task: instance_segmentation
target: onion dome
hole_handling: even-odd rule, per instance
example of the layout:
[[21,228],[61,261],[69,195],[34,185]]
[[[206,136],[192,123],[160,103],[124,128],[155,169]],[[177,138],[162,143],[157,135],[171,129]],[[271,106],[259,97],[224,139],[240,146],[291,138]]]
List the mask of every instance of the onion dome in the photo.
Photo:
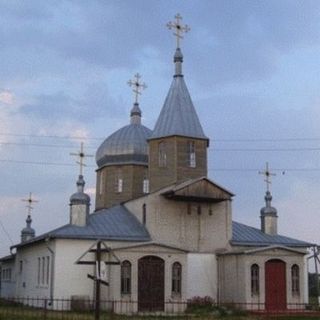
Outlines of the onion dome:
[[151,136],[152,132],[150,129],[141,124],[141,111],[137,102],[134,104],[130,114],[131,119],[130,124],[123,127],[112,134],[101,144],[96,153],[96,162],[99,168],[110,165],[129,164],[137,164],[148,165],[148,148],[147,139]]
[[172,83],[159,116],[150,139],[156,139],[175,135],[180,136],[202,139],[209,141],[209,140],[205,135],[201,125],[183,76],[182,71],[183,55],[180,48],[177,48],[174,56],[175,72]]
[[26,227],[22,229],[21,234],[21,242],[23,242],[35,237],[35,231],[31,226],[32,220],[30,214],[27,216],[26,223]]
[[82,175],[79,175],[79,177],[77,183],[77,192],[73,194],[70,198],[70,205],[81,204],[91,205],[90,204],[90,198],[84,191],[85,182]]
[[265,215],[272,216],[278,217],[277,216],[277,209],[271,206],[272,197],[270,191],[267,191],[265,196],[266,206],[264,207],[260,210],[261,216],[267,216]]

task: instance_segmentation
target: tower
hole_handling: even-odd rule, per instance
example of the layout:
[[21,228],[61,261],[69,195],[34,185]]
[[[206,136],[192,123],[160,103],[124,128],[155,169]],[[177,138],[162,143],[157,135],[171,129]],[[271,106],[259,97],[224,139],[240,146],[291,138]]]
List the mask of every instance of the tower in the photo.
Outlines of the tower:
[[182,37],[181,33],[189,31],[189,27],[181,25],[181,17],[178,13],[175,17],[177,21],[168,23],[168,27],[175,30],[175,35],[177,38],[177,47],[174,56],[175,71],[172,83],[157,121],[153,132],[148,141],[149,145],[149,168],[150,192],[171,184],[207,175],[207,148],[209,144],[209,140],[204,133],[186,85],[182,71],[183,55],[179,45],[179,41]]
[[133,91],[135,94],[135,101],[130,113],[130,124],[123,127],[112,134],[101,144],[96,153],[96,162],[98,166],[97,173],[96,198],[96,210],[107,208],[120,203],[140,196],[149,192],[148,167],[148,149],[147,140],[151,134],[151,130],[141,124],[142,113],[138,101],[138,97],[146,86],[145,84],[140,82],[140,75],[136,73],[135,79],[128,82],[129,85],[134,87]]
[[265,175],[265,180],[267,187],[265,198],[266,205],[260,210],[261,227],[261,231],[267,234],[274,235],[278,234],[277,233],[277,218],[278,220],[277,212],[276,208],[272,207],[271,204],[272,198],[271,194],[269,190],[269,186],[271,183],[270,178],[271,176],[275,176],[275,174],[270,172],[269,169],[268,163],[267,161],[265,171],[258,173]]
[[84,191],[85,182],[83,176],[83,168],[85,165],[83,161],[85,157],[89,157],[91,156],[84,153],[83,147],[83,143],[81,143],[81,147],[79,153],[71,153],[71,155],[78,156],[80,160],[76,162],[80,165],[80,173],[77,182],[77,192],[73,194],[70,198],[70,224],[75,225],[81,227],[86,226],[90,208],[90,197]]
[[35,237],[35,231],[31,226],[32,223],[31,212],[33,209],[32,204],[38,202],[32,198],[32,193],[30,193],[28,199],[23,199],[21,200],[28,203],[27,207],[28,213],[26,221],[26,227],[22,229],[21,234],[21,242],[25,242]]

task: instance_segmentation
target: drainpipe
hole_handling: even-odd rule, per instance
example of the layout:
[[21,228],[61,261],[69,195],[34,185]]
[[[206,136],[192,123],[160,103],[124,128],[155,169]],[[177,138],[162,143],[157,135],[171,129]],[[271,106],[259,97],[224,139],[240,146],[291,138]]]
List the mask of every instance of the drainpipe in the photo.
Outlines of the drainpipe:
[[46,246],[51,255],[51,266],[50,283],[50,300],[49,305],[51,305],[51,307],[53,303],[54,291],[54,268],[55,252],[51,249],[49,245],[50,237],[47,237],[45,240]]

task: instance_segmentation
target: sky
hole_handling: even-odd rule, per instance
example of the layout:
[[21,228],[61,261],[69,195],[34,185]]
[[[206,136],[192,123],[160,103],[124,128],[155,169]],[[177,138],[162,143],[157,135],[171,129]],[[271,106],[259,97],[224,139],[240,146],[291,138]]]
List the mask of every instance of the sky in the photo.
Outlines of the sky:
[[[39,202],[34,205],[32,225],[38,235],[67,223],[69,219],[69,197],[75,192],[79,168],[70,153],[79,151],[81,140],[85,143],[86,153],[94,155],[97,148],[112,132],[129,123],[129,113],[135,98],[126,82],[139,72],[148,87],[140,98],[144,125],[153,129],[171,83],[174,69],[175,38],[165,24],[173,20],[176,13],[180,13],[192,30],[184,36],[181,47],[184,56],[183,71],[187,85],[205,133],[210,138],[208,177],[235,194],[233,201],[233,219],[260,228],[260,210],[264,205],[266,186],[263,176],[257,173],[264,170],[266,161],[276,176],[271,179],[272,205],[278,209],[279,233],[314,243],[320,243],[320,107],[320,0],[201,0],[100,0],[82,1],[0,0],[0,255],[9,254],[9,245],[20,242],[20,231],[24,227],[27,214],[26,203],[21,201],[31,192]],[[86,159],[87,166],[84,170],[86,192],[90,194],[94,211],[95,174],[96,164],[93,156]]]

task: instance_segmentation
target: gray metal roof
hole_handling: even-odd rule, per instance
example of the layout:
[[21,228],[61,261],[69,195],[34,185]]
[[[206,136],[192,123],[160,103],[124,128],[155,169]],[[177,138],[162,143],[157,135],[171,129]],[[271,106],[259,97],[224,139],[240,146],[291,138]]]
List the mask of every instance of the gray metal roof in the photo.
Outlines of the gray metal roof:
[[[157,121],[153,132],[150,139],[162,138],[163,137],[175,135],[204,139],[208,140],[204,133],[195,109],[183,77],[181,74],[176,74],[173,79],[172,83]],[[176,61],[175,59],[175,63],[182,63],[182,60]]]
[[249,226],[233,221],[232,226],[233,230],[231,243],[232,245],[251,246],[259,246],[280,245],[292,247],[308,247],[313,244],[307,242],[279,235],[270,235],[264,233],[259,229]]
[[147,229],[139,222],[137,218],[122,205],[118,205],[107,209],[103,209],[89,215],[87,225],[83,227],[68,224],[59,228],[46,233],[23,243],[13,246],[18,247],[22,246],[49,238],[76,239],[100,239],[105,240],[128,241],[150,241],[151,239]]
[[147,140],[151,135],[152,131],[148,128],[140,124],[134,124],[132,123],[118,130],[109,136],[101,145],[98,149],[96,153],[96,161],[98,166],[100,167],[113,164],[135,163],[148,164],[148,149]]

